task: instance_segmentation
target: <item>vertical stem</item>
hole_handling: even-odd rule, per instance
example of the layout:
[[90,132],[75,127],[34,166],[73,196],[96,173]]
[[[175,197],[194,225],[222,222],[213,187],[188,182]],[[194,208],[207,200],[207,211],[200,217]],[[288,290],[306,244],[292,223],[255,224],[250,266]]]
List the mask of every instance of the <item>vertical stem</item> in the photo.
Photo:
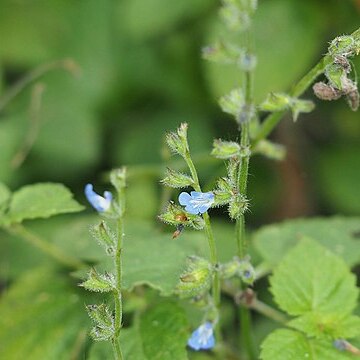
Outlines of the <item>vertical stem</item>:
[[114,325],[115,329],[115,334],[112,340],[114,355],[116,360],[122,360],[123,358],[119,342],[120,331],[122,326],[122,292],[121,294],[122,286],[122,260],[121,256],[124,233],[124,220],[125,198],[124,188],[120,188],[118,192],[118,200],[120,208],[119,212],[119,216],[117,220],[117,239],[116,252],[114,262],[115,262],[116,282],[116,290],[114,290],[115,316],[115,321]]
[[[244,108],[246,112],[245,117],[241,123],[240,146],[245,149],[249,148],[250,144],[249,128],[249,124],[253,116],[253,70],[246,70],[244,80],[245,104]],[[255,352],[252,339],[251,322],[251,317],[250,310],[243,306],[240,309],[240,328],[241,340],[244,346],[249,359],[255,359]],[[245,257],[247,248],[245,228],[245,215],[241,214],[236,222],[236,231],[237,253],[240,259]],[[248,171],[249,167],[250,153],[242,157],[241,160],[238,172],[238,192],[246,197],[247,187]],[[247,41],[246,52],[249,53],[250,49],[250,34],[248,30],[246,35]]]
[[[210,252],[210,259],[214,269],[218,263],[218,257],[217,253],[216,244],[211,226],[209,214],[206,211],[203,216],[205,223],[205,230],[208,241],[209,248]],[[212,290],[212,295],[214,304],[219,312],[221,297],[220,279],[219,276],[218,271],[215,271],[213,279]],[[184,158],[188,166],[194,182],[193,186],[196,191],[201,192],[201,189],[196,169],[194,165],[189,152],[186,153]],[[215,328],[215,334],[219,342],[221,337],[220,329],[218,325]]]

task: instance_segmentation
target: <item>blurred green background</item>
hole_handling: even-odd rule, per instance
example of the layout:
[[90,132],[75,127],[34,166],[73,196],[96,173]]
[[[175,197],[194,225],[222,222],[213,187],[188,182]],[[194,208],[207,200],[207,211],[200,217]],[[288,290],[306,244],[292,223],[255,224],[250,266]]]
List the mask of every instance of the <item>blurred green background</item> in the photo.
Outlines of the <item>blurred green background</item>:
[[[201,48],[221,35],[217,13],[219,2],[215,0],[184,0],[172,2],[165,0],[76,0],[0,0],[0,97],[4,95],[27,74],[40,66],[64,59],[70,59],[77,64],[76,75],[63,68],[54,68],[28,86],[0,111],[0,179],[14,190],[24,184],[42,181],[55,181],[65,183],[81,197],[84,183],[91,181],[100,184],[107,169],[124,164],[136,166],[129,188],[130,207],[141,217],[154,218],[159,208],[161,164],[168,159],[163,150],[164,133],[185,121],[190,124],[190,144],[201,171],[203,183],[209,185],[223,170],[221,162],[207,160],[213,138],[237,139],[237,129],[230,117],[221,113],[217,105],[217,98],[242,81],[236,69],[207,62],[201,59]],[[249,223],[254,226],[284,218],[317,214],[360,214],[360,150],[359,143],[360,127],[359,114],[351,112],[343,100],[332,103],[321,102],[315,99],[318,108],[309,115],[303,115],[295,125],[288,117],[271,137],[288,147],[288,156],[282,164],[255,157],[251,163],[249,195],[252,203]],[[359,26],[360,2],[353,0],[260,0],[254,26],[254,42],[258,60],[255,89],[257,101],[261,101],[269,91],[285,91],[314,65],[326,51],[328,41],[340,34],[351,32]],[[31,115],[38,82],[44,86],[35,118],[39,127],[34,144],[22,164],[14,164],[14,159],[21,150],[35,116]],[[145,209],[138,209],[137,202],[146,199]],[[305,97],[315,98],[309,90]]]

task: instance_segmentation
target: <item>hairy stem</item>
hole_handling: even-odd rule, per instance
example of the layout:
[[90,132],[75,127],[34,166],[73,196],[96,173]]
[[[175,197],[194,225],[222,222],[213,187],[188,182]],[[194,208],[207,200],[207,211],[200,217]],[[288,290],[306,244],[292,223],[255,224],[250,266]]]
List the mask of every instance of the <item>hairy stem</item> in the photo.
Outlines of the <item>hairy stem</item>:
[[120,332],[122,325],[122,283],[122,258],[121,256],[123,243],[124,233],[124,221],[125,199],[125,191],[123,186],[122,188],[118,190],[118,200],[120,208],[119,215],[117,222],[117,240],[115,257],[114,261],[115,265],[116,281],[116,288],[114,291],[115,315],[115,320],[114,325],[115,329],[114,336],[112,342],[114,352],[116,360],[123,359],[122,353],[119,344],[119,340]]
[[[205,230],[208,241],[209,248],[210,252],[210,259],[212,264],[214,268],[218,265],[218,258],[215,239],[213,233],[211,225],[210,218],[206,211],[203,216],[205,223]],[[216,270],[213,279],[212,292],[213,302],[219,312],[221,296],[220,281],[219,275]],[[194,165],[189,152],[187,152],[184,158],[189,168],[192,177],[194,182],[194,189],[199,192],[201,192],[201,189],[196,169]],[[215,326],[215,331],[217,339],[220,340],[221,336],[220,330],[219,326]]]
[[14,224],[4,229],[10,234],[15,235],[21,238],[44,253],[48,255],[59,263],[66,267],[73,269],[78,269],[82,268],[87,267],[87,264],[76,258],[70,255],[63,252],[60,248],[53,244],[43,239],[39,236],[26,229],[23,225],[19,224]]

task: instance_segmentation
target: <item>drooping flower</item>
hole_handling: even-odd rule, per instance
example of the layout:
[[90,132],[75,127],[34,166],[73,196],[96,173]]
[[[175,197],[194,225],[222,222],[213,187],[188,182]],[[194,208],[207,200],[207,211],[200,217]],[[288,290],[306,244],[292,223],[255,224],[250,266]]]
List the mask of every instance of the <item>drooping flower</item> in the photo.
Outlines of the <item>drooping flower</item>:
[[192,334],[188,341],[188,346],[194,350],[198,351],[201,350],[208,350],[214,347],[215,343],[215,339],[213,333],[213,324],[210,322],[205,322],[205,323],[198,327]]
[[199,214],[205,213],[211,206],[214,202],[215,195],[211,192],[207,192],[205,193],[193,191],[190,194],[183,192],[180,194],[178,200],[181,205],[185,206],[185,210],[189,213],[194,215]]
[[87,184],[85,187],[85,194],[87,199],[92,206],[99,212],[104,212],[110,209],[112,198],[113,198],[111,192],[107,191],[104,192],[104,196],[101,196],[94,192],[92,184]]

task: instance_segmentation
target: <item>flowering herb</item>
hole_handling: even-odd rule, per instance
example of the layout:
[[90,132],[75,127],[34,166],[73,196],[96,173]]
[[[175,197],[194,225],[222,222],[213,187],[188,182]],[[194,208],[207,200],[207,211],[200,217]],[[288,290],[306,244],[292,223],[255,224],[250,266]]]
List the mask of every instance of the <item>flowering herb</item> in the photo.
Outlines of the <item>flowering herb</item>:
[[92,206],[99,212],[105,212],[109,210],[111,206],[111,204],[113,197],[111,193],[112,192],[106,191],[104,192],[104,196],[98,195],[93,189],[93,185],[88,183],[85,187],[85,194],[87,199]]
[[215,198],[213,192],[207,192],[205,193],[193,191],[189,194],[183,191],[179,196],[179,203],[184,206],[186,211],[191,214],[202,214],[206,212],[211,206],[214,202]]
[[194,350],[198,351],[201,350],[208,350],[213,348],[215,344],[215,339],[213,333],[213,324],[210,322],[205,322],[205,323],[198,327],[192,334],[188,341],[188,346]]

